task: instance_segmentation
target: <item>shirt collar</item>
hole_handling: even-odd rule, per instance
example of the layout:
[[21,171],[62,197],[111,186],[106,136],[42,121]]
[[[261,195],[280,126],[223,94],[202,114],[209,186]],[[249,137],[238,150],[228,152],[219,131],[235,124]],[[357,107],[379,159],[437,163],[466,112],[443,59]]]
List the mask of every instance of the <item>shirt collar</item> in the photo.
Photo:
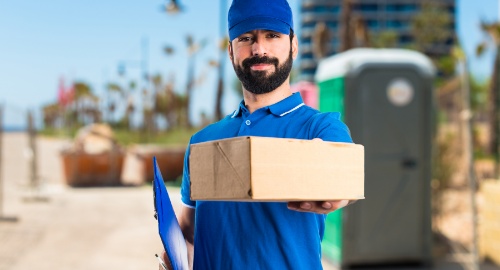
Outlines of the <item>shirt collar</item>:
[[[292,112],[301,107],[305,105],[301,96],[298,92],[274,104],[266,107],[273,114],[280,117]],[[241,101],[238,108],[232,114],[231,118],[240,117],[243,111],[248,111],[245,106],[244,101]]]
[[290,96],[268,107],[271,112],[275,115],[280,117],[292,112],[297,109],[303,106],[304,104],[301,96],[300,93],[296,92],[297,93],[294,93]]
[[235,110],[231,116],[231,118],[233,118],[241,116],[244,111],[248,111],[246,107],[245,108],[244,100],[242,100],[239,105],[237,109]]

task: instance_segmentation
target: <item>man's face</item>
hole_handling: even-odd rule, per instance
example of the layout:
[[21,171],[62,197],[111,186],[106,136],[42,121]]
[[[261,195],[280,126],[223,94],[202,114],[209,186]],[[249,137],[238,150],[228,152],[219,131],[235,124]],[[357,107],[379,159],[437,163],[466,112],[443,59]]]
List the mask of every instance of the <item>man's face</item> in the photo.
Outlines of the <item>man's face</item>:
[[273,31],[257,30],[243,34],[232,41],[230,48],[230,55],[236,74],[246,90],[255,94],[262,94],[270,92],[282,85],[288,79],[292,66],[294,57],[296,56],[296,40],[290,41],[290,36]]

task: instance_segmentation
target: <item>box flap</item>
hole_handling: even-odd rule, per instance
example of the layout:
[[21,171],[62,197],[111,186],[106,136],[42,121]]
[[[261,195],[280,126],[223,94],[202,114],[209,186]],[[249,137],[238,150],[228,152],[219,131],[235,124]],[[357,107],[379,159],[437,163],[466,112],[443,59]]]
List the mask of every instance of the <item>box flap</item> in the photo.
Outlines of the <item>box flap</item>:
[[[191,181],[191,198],[198,200],[209,199],[214,200],[221,200],[239,198],[239,199],[246,198],[250,199],[250,165],[249,160],[250,150],[248,137],[238,137],[236,138],[215,141],[191,145],[189,161],[190,165],[190,175],[191,179],[198,179],[198,181]],[[214,176],[218,176],[217,180]]]

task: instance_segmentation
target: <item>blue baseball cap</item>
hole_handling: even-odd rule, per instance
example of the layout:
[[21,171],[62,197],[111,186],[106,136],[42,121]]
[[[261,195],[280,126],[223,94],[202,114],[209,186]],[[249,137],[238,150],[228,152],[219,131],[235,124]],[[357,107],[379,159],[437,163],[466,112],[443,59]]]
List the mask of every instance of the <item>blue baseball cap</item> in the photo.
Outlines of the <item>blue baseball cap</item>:
[[229,10],[228,17],[229,38],[232,40],[244,33],[254,30],[270,30],[289,35],[291,28],[293,31],[293,21],[291,8],[286,0],[234,0]]

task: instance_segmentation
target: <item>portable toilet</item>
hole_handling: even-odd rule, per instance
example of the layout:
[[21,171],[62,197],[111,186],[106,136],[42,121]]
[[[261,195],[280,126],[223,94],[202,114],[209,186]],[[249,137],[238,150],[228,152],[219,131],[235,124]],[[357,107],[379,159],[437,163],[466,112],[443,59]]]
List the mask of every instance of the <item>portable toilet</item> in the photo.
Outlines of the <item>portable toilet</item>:
[[433,132],[433,122],[434,102],[432,86],[435,70],[430,60],[424,55],[415,51],[400,49],[354,49],[324,59],[319,63],[315,78],[319,88],[319,109],[324,112],[331,111],[341,112],[344,122],[348,125],[354,142],[365,146],[365,199],[344,209],[328,215],[323,243],[324,256],[344,267],[371,265],[412,264],[429,264],[431,260],[432,237],[431,226],[431,148]]

